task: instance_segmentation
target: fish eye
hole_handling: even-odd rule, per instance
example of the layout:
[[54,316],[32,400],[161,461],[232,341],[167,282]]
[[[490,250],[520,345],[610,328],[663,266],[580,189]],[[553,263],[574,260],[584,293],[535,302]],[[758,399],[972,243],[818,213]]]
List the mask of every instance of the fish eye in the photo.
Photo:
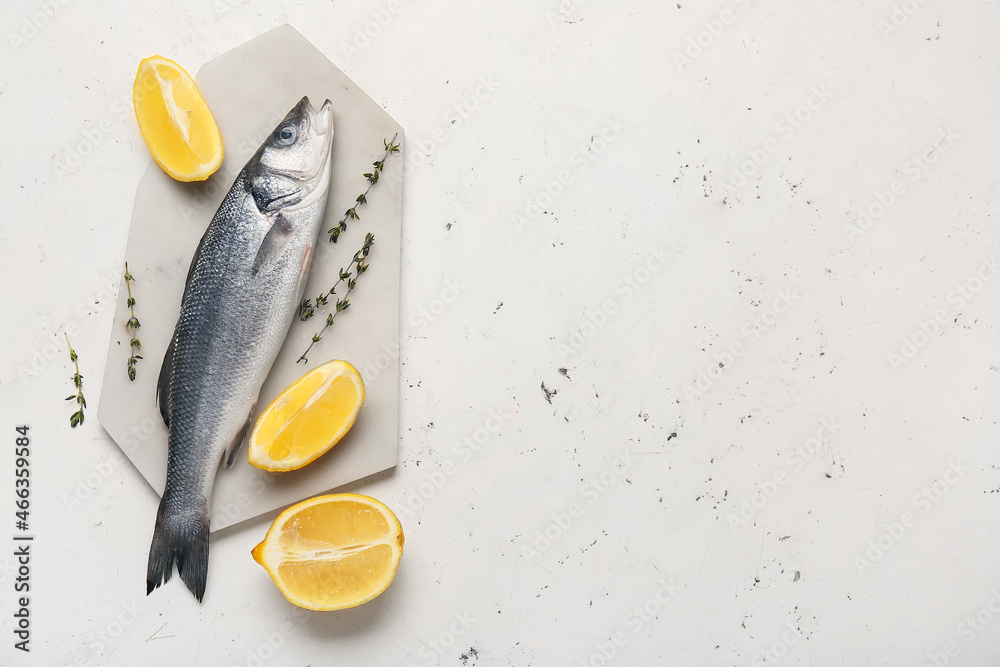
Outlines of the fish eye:
[[275,139],[278,144],[282,146],[288,146],[292,144],[296,141],[298,134],[296,128],[290,124],[286,124],[277,129],[275,133]]

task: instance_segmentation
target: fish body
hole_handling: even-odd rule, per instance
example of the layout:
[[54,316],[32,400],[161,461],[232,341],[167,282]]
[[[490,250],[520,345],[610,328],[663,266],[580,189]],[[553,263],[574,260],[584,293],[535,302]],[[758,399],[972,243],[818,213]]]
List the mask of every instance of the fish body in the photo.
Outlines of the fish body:
[[312,252],[323,220],[330,180],[333,122],[330,100],[317,112],[305,97],[283,119],[241,171],[206,230],[191,263],[176,327],[162,365],[157,388],[158,405],[169,432],[166,484],[157,513],[147,568],[147,594],[170,579],[175,562],[179,575],[200,602],[207,583],[210,505],[215,478],[223,456],[231,466],[246,434],[259,391],[279,351],[300,302]]

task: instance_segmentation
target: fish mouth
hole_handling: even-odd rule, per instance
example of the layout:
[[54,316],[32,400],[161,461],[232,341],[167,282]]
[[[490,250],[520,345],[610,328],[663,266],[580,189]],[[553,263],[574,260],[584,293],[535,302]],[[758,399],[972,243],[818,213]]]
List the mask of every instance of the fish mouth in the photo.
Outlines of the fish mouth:
[[303,188],[298,188],[288,193],[276,196],[269,199],[265,202],[264,207],[258,210],[270,212],[279,210],[286,207],[293,211],[296,206],[303,198]]
[[319,121],[323,129],[319,134],[333,133],[333,114],[332,101],[327,98],[317,113],[316,111],[316,116]]
[[300,109],[301,113],[306,114],[309,122],[309,130],[317,137],[324,137],[323,150],[319,162],[320,166],[328,162],[327,158],[332,148],[332,143],[334,132],[334,123],[332,103],[331,99],[326,99],[318,111],[313,106],[308,96],[304,96],[297,105]]
[[304,96],[297,105],[303,114],[307,114],[310,121],[310,127],[317,136],[322,136],[328,133],[332,133],[333,127],[333,116],[332,101],[327,98],[318,111],[313,106],[308,96]]

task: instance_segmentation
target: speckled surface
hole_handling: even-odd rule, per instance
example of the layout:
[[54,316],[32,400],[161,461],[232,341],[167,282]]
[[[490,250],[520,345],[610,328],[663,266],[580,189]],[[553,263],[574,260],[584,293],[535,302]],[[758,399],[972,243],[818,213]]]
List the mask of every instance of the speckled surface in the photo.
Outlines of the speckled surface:
[[[995,5],[972,2],[842,3],[724,1],[716,3],[483,2],[179,3],[103,11],[97,3],[70,0],[29,39],[11,44],[41,5],[21,2],[0,19],[0,119],[5,130],[0,162],[0,269],[6,279],[0,352],[2,429],[29,422],[34,442],[33,654],[15,656],[10,635],[0,645],[2,664],[437,665],[992,665],[1000,654],[994,593],[1000,590],[1000,478],[997,419],[1000,391],[1000,281],[993,275],[1000,158],[994,38],[1000,25]],[[397,509],[407,537],[402,564],[394,585],[372,603],[339,614],[297,614],[248,555],[269,524],[267,515],[216,534],[204,605],[174,583],[146,598],[143,578],[156,497],[89,413],[83,428],[69,429],[69,365],[60,334],[70,328],[91,402],[100,395],[134,191],[148,160],[126,103],[137,62],[158,51],[195,70],[218,54],[288,21],[406,129],[401,325],[400,460],[394,471],[354,486]],[[0,555],[0,610],[15,604],[13,557]],[[0,492],[11,498],[14,460],[0,455]]]

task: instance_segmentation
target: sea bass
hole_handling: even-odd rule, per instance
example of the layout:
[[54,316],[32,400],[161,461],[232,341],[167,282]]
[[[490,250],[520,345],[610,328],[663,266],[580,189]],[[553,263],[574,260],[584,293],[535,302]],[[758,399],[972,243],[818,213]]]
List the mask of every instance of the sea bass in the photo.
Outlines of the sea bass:
[[166,484],[157,513],[147,567],[147,594],[171,578],[174,566],[191,592],[201,602],[206,588],[209,550],[209,514],[215,477],[224,455],[227,467],[232,465],[243,441],[261,387],[279,351],[301,299],[311,257],[323,219],[330,182],[333,121],[331,103],[328,99],[317,112],[305,96],[286,116],[242,169],[202,237],[190,266],[178,320],[158,377],[157,401],[169,434]]

